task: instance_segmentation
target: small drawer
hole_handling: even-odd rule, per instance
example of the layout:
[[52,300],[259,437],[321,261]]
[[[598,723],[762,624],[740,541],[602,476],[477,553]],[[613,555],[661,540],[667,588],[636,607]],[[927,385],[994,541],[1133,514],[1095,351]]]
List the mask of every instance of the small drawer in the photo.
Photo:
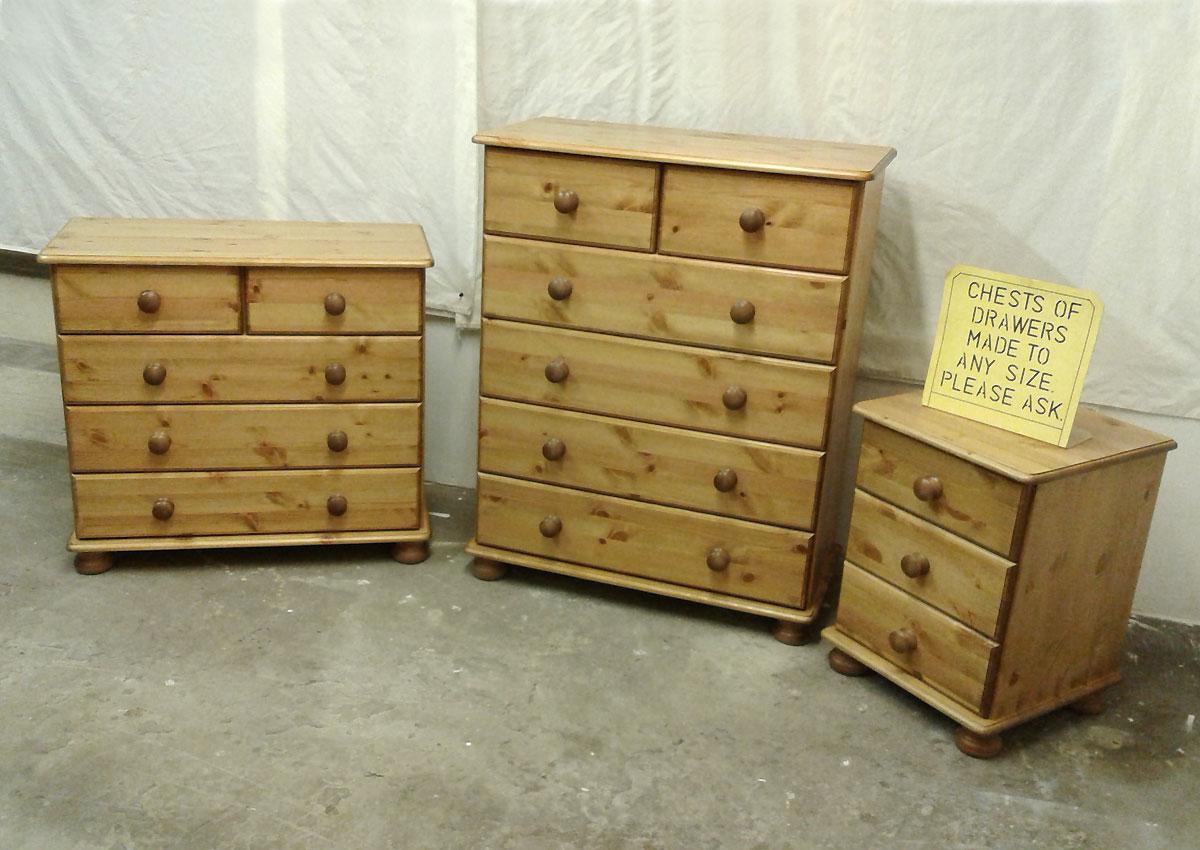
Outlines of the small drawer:
[[990,637],[997,638],[1002,607],[1014,569],[1014,564],[860,490],[856,489],[846,557],[859,566]]
[[827,408],[833,370],[824,366],[495,320],[485,320],[482,341],[481,391],[483,395],[659,423],[818,449],[824,446]]
[[239,331],[241,318],[239,273],[233,268],[96,265],[57,265],[53,272],[58,328],[61,333],[94,332],[133,333],[235,333]]
[[491,236],[484,238],[484,315],[742,351],[828,362],[834,359],[845,278],[787,271]]
[[823,453],[616,419],[484,398],[481,402],[479,467],[485,471],[801,529],[812,528]]
[[367,337],[239,336],[233,337],[171,336],[141,337],[90,335],[60,337],[64,401],[68,403],[126,403],[317,401],[420,401],[421,379],[421,337]]
[[200,472],[72,475],[76,509],[76,534],[81,539],[329,531],[410,529],[419,526],[419,468],[263,472]]
[[870,493],[1006,557],[1013,557],[1014,535],[1024,489],[1016,482],[872,422],[864,422],[857,478],[858,486]]
[[801,532],[484,474],[479,475],[477,536],[479,543],[747,598],[796,607],[804,607],[804,588],[811,534]]
[[346,404],[111,406],[69,406],[65,413],[72,472],[317,468],[335,467],[416,466],[419,462],[421,404],[413,403]]
[[842,273],[848,268],[851,226],[858,184],[813,178],[667,165],[664,170],[659,250],[664,253]]
[[532,236],[548,239],[628,248],[646,251],[653,250],[655,226],[658,167],[648,163],[570,155],[532,152],[488,147],[485,159],[484,229],[490,233]]
[[837,613],[837,628],[885,659],[978,712],[982,712],[998,645],[980,634],[847,561],[844,570]]
[[248,331],[254,333],[355,334],[415,334],[421,332],[423,311],[423,271],[418,269],[368,269],[252,268],[247,271],[247,309]]

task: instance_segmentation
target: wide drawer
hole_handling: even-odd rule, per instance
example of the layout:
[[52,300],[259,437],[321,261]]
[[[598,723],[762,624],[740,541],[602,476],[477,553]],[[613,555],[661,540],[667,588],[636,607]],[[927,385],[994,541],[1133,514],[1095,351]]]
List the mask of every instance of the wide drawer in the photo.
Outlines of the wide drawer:
[[483,398],[480,411],[479,467],[485,471],[802,529],[812,528],[823,453],[606,417]]
[[823,448],[833,369],[824,366],[495,320],[485,320],[482,341],[481,393],[485,395],[814,448]]
[[738,596],[802,608],[811,534],[540,484],[481,474],[479,478],[477,540],[482,544]]
[[1022,496],[1022,486],[1016,482],[872,422],[864,422],[856,483],[862,489],[1006,557],[1012,557],[1015,530]]
[[57,265],[52,272],[59,332],[179,333],[234,333],[240,330],[241,304],[239,273],[234,268],[100,265]]
[[838,629],[907,672],[933,686],[978,712],[982,711],[989,678],[998,645],[980,634],[847,561],[845,565],[837,612]]
[[834,360],[845,278],[805,273],[490,236],[484,240],[484,315],[825,362]]
[[418,269],[251,268],[247,272],[247,318],[249,333],[367,334],[408,334],[421,332],[423,311],[423,271]]
[[871,495],[856,489],[846,556],[859,566],[989,636],[996,639],[1004,599],[1014,570],[1014,564]]
[[851,225],[858,184],[821,179],[682,166],[664,166],[659,251],[667,253],[809,269],[840,273],[848,269]]
[[564,241],[653,250],[658,168],[655,164],[581,156],[504,149],[488,147],[485,155],[484,224],[486,232],[530,236]]
[[418,527],[420,470],[416,468],[261,472],[200,472],[72,475],[76,509],[76,533],[79,538],[185,536],[189,535],[404,529]]
[[199,405],[148,406],[69,406],[65,413],[72,471],[77,472],[328,467],[413,466],[420,464],[420,403],[377,403],[373,404]]
[[403,401],[420,399],[421,373],[420,337],[184,336],[87,336],[60,336],[64,400],[69,403],[133,403],[273,401]]

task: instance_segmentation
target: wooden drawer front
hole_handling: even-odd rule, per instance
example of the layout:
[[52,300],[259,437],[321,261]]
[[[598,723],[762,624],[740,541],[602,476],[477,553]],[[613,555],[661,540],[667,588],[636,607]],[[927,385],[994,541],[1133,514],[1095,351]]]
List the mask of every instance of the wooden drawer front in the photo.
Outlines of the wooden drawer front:
[[[485,319],[482,346],[481,390],[483,395],[619,416],[820,449],[825,438],[826,412],[833,370],[829,367],[636,340]],[[745,392],[745,403],[738,409],[728,410],[723,399]],[[565,362],[569,375],[554,383],[546,374],[561,366]]]
[[[550,239],[647,250],[653,249],[658,167],[648,163],[504,149],[487,148],[485,160],[485,192],[484,225],[487,232],[542,237]],[[556,194],[573,192],[579,203],[573,212],[560,212],[556,207]]]
[[[846,556],[862,568],[993,638],[998,636],[999,619],[1006,590],[1014,569],[1012,563],[860,490],[856,490]],[[908,571],[901,567],[905,558]]]
[[251,333],[408,334],[421,332],[423,305],[423,273],[416,269],[324,269],[252,268],[247,271],[247,310],[248,328]]
[[[745,351],[832,362],[836,348],[840,306],[845,278],[573,246],[566,246],[500,237],[486,237],[484,251],[484,311],[486,315]],[[743,300],[752,306],[748,322]],[[731,314],[738,311],[740,324]]]
[[238,270],[229,268],[159,267],[150,266],[58,265],[53,272],[59,331],[64,333],[83,332],[156,333],[192,332],[201,333],[234,333],[240,330],[241,297]]
[[610,418],[489,399],[481,401],[479,467],[486,471],[802,529],[812,528],[823,454],[817,452]]
[[[60,337],[64,399],[67,403],[289,401],[322,401],[419,400],[421,373],[420,337],[226,337],[180,336],[136,337],[94,335]],[[155,386],[146,382],[146,370],[154,363],[165,368],[165,379]],[[338,365],[344,368],[345,380],[339,385],[328,382],[327,371],[336,379]]]
[[[182,536],[204,534],[281,533],[285,532],[405,529],[418,527],[420,470],[412,468],[266,472],[200,472],[73,475],[76,504],[76,533],[79,538]],[[336,495],[345,498],[346,510],[341,516],[330,515],[329,500]],[[170,518],[157,519],[154,512],[160,499],[171,504]]]
[[[810,534],[800,532],[489,475],[479,475],[477,540],[483,544],[754,599],[803,608]],[[556,517],[562,526],[554,537],[544,536],[545,526]],[[708,567],[708,560],[728,555],[728,564],[719,570]]]
[[[981,711],[998,644],[847,561],[845,566],[837,613],[837,625],[840,630],[909,673],[977,711]],[[905,631],[915,639],[915,649],[898,651],[892,644],[903,640]]]
[[[664,167],[659,249],[664,253],[839,272],[847,270],[852,217],[857,188],[851,183],[780,175],[760,174],[681,166]],[[744,230],[743,214],[751,215],[755,209],[762,213],[763,225],[751,233]]]
[[[1006,557],[1011,557],[1014,533],[1023,489],[1018,483],[871,422],[865,422],[856,481],[861,488],[871,493]],[[929,501],[920,500],[914,490],[917,480],[936,476],[942,495]]]
[[348,404],[117,406],[68,406],[66,420],[72,470],[77,472],[272,468],[402,466],[421,464],[419,453],[421,404],[412,403],[383,403],[375,404]]

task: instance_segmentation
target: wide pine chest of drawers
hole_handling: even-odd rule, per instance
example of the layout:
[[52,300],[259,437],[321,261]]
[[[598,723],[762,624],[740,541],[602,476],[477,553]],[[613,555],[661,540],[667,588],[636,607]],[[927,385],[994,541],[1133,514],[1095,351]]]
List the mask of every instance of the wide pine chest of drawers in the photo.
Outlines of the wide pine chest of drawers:
[[47,246],[38,259],[51,265],[76,526],[69,544],[81,573],[103,572],[113,564],[113,553],[132,550],[367,542],[393,542],[396,560],[412,563],[424,559],[429,535],[422,481],[423,270],[433,264],[422,230],[416,225],[157,220],[73,219]]
[[485,147],[482,352],[477,536],[469,546],[479,578],[499,578],[512,563],[773,617],[780,641],[801,643],[841,552],[837,538],[837,491],[883,177],[893,149],[553,119],[536,119],[475,136]]

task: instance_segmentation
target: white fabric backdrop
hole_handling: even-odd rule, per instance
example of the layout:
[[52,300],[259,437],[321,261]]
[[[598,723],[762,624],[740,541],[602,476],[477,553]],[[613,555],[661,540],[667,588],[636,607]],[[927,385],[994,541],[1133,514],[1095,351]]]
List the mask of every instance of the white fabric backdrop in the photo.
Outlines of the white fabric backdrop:
[[1200,4],[1187,0],[981,2],[832,0],[444,0],[157,3],[111,0],[102,9],[64,0],[2,0],[0,10],[0,110],[6,130],[0,174],[0,246],[36,248],[74,214],[262,216],[421,221],[438,260],[431,278],[430,306],[472,318],[477,288],[480,159],[468,141],[473,129],[542,114],[890,144],[900,151],[888,173],[862,366],[873,374],[919,379],[925,372],[944,273],[958,261],[1089,288],[1103,296],[1107,309],[1084,397],[1090,402],[1200,418],[1200,235]]

